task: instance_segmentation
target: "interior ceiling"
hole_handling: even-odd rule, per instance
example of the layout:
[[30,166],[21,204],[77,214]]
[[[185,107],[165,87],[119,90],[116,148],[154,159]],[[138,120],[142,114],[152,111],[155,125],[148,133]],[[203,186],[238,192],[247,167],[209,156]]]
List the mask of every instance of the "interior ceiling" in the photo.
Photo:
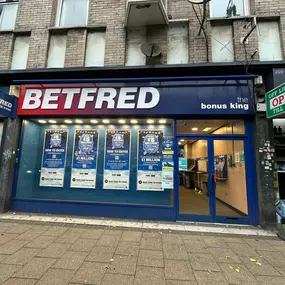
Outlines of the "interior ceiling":
[[[178,133],[191,134],[198,134],[196,133],[203,134],[208,134],[222,127],[227,125],[231,125],[234,121],[230,120],[179,120],[177,123],[177,131]],[[206,128],[211,128],[211,129],[207,131],[202,131]],[[196,128],[199,130],[194,131],[191,129]]]

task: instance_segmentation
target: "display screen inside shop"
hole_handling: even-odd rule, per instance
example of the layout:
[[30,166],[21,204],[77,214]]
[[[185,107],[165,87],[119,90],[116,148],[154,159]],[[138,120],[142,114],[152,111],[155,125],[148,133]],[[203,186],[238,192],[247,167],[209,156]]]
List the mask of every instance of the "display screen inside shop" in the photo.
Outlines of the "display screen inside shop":
[[17,190],[17,197],[26,198],[57,199],[108,202],[149,204],[158,205],[173,205],[173,200],[174,165],[173,158],[173,131],[172,120],[168,119],[85,119],[43,119],[24,120],[23,142],[21,148],[21,159]]

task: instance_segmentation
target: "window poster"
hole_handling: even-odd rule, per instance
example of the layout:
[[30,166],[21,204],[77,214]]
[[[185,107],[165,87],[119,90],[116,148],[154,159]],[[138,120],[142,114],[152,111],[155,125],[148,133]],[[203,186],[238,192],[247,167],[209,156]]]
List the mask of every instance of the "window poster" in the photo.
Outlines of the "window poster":
[[98,150],[98,139],[99,135],[98,130],[76,129],[74,135],[73,156],[72,160],[71,181],[71,188],[88,188],[95,189],[96,185],[97,164]]
[[45,130],[44,144],[43,149],[42,162],[41,169],[40,182],[40,186],[51,187],[63,187],[64,181],[65,169],[66,155],[68,135],[68,130]]
[[131,132],[127,130],[107,130],[105,134],[105,156],[103,185],[103,189],[122,190],[129,190],[130,170],[130,152]]
[[162,188],[165,189],[173,189],[174,183],[174,162],[173,157],[174,153],[173,142],[173,137],[167,136],[166,135],[163,139],[162,152]]
[[162,153],[163,135],[163,131],[147,130],[139,130],[138,137],[138,161],[137,184],[137,190],[156,191],[163,191],[162,182]]
[[214,165],[215,173],[218,181],[219,180],[226,180],[228,178],[227,163],[227,155],[219,155],[214,157]]

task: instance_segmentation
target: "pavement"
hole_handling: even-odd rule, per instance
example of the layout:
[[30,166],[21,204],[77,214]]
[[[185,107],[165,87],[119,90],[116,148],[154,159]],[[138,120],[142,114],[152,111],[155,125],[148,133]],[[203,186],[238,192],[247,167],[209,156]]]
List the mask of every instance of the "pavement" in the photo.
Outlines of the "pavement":
[[240,230],[239,234],[219,233],[167,229],[139,228],[110,225],[91,225],[91,219],[84,223],[71,222],[69,217],[65,222],[51,222],[38,220],[26,220],[12,213],[13,220],[1,215],[0,220],[0,284],[11,285],[66,285],[92,284],[99,285],[193,285],[262,284],[267,285],[285,284],[285,242],[277,238],[274,233],[268,234],[248,235],[248,227],[235,227]]

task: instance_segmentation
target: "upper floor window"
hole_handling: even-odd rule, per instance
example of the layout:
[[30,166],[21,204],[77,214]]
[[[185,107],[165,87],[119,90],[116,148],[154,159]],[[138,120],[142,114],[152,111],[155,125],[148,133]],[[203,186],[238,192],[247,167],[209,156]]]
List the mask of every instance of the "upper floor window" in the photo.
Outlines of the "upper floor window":
[[18,1],[9,1],[7,0],[3,1],[0,0],[0,30],[13,30],[15,26],[17,12],[18,6]]
[[229,17],[240,16],[244,16],[249,14],[249,0],[211,0],[210,3],[210,13],[211,17]]
[[58,14],[57,19],[57,26],[63,27],[76,26],[83,26],[87,25],[88,13],[88,0],[59,0]]

